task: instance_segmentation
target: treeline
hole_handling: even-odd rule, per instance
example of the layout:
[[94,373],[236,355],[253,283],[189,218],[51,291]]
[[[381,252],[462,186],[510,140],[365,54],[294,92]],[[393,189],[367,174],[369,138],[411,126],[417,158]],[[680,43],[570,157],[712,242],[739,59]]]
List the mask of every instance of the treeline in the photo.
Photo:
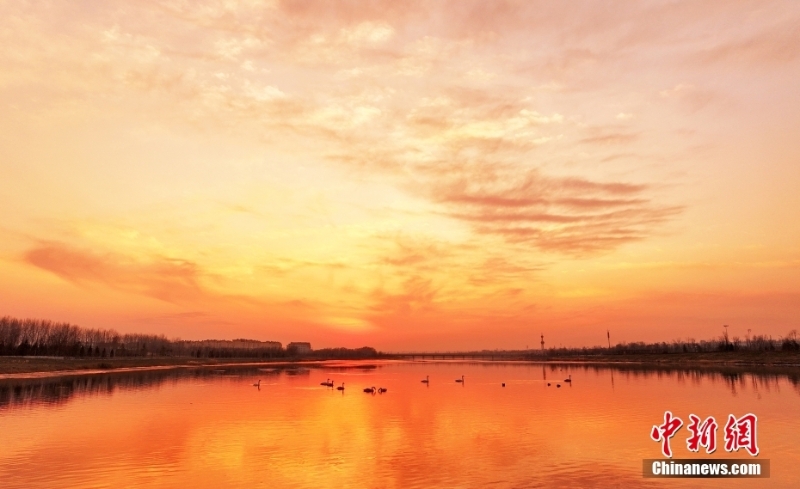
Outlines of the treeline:
[[67,323],[33,319],[19,319],[6,316],[0,319],[0,355],[69,356],[79,357],[83,356],[96,357],[132,356],[167,355],[173,351],[173,343],[163,335],[121,334],[112,329],[100,329],[84,328]]
[[121,334],[112,329],[98,329],[84,328],[67,323],[33,319],[18,319],[7,316],[0,318],[0,355],[37,356],[98,357],[104,358],[125,357],[180,356],[200,358],[246,358],[261,359],[305,357],[316,358],[340,358],[344,359],[373,358],[378,354],[373,348],[348,349],[342,348],[316,350],[300,355],[294,350],[286,350],[280,342],[248,339],[194,341],[176,339],[170,340],[165,335]]
[[574,355],[604,355],[661,354],[735,351],[769,352],[782,351],[800,351],[800,344],[797,337],[797,330],[792,330],[786,336],[774,339],[770,336],[763,335],[747,336],[743,338],[737,336],[731,337],[724,333],[717,339],[697,341],[691,338],[684,340],[677,339],[670,342],[647,343],[643,342],[620,343],[609,348],[599,346],[588,348],[552,348],[545,351],[549,355],[569,356]]
[[379,354],[373,347],[363,347],[358,349],[338,348],[329,348],[314,350],[307,354],[306,356],[315,358],[336,359],[352,359],[375,358],[379,356]]
[[285,355],[280,342],[261,342],[254,340],[217,340],[195,341],[171,340],[163,335],[131,334],[122,334],[112,329],[100,329],[84,328],[67,323],[33,319],[19,319],[6,316],[0,319],[0,355],[92,357],[110,358],[115,357],[186,356],[214,358],[248,357],[257,358],[267,358]]

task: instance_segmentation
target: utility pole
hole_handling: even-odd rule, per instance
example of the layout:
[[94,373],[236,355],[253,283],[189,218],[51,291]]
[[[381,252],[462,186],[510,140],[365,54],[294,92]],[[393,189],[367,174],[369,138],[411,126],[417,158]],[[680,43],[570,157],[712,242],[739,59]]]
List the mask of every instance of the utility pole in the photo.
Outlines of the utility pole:
[[607,329],[607,333],[608,345],[609,351],[610,349],[610,331],[611,330]]
[[544,346],[545,344],[543,334],[541,336],[541,348],[543,354],[544,352]]

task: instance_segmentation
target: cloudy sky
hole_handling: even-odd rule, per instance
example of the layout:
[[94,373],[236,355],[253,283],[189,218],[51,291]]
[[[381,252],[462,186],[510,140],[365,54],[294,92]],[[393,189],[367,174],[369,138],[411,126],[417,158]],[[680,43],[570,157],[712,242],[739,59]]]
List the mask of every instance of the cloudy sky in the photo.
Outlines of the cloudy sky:
[[800,324],[800,3],[762,0],[711,3],[690,1],[606,2],[345,2],[190,0],[109,2],[15,1],[0,6],[0,314],[188,338],[250,338],[313,342],[313,347],[371,345],[381,349],[532,348],[543,333],[548,346],[602,344],[609,328],[614,342],[717,337],[727,323],[732,335],[783,335]]

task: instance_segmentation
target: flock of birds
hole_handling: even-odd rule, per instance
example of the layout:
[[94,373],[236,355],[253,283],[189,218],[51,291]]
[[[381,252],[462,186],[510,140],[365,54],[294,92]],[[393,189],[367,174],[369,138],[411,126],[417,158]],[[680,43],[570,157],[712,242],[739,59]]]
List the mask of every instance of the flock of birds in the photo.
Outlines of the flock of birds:
[[[571,373],[566,380],[565,378],[563,382],[567,383],[571,383],[572,382],[571,377]],[[555,387],[560,388],[561,386],[561,384],[557,383]],[[548,381],[547,385],[548,387],[552,385]]]
[[[383,387],[379,387],[371,386],[373,387],[364,388],[363,392],[367,393],[376,394],[374,393],[382,394],[388,391],[388,389]],[[330,388],[334,388],[334,383],[332,379],[328,379],[324,382],[320,383],[321,386],[325,386]],[[342,382],[343,383],[335,388],[340,391],[345,391],[345,384],[346,383]]]
[[[388,391],[388,389],[383,387],[377,387],[373,386],[362,389],[364,393],[376,394],[374,393],[382,394]],[[334,388],[334,381],[328,378],[325,382],[321,382],[320,385],[330,388]],[[455,382],[464,384],[465,380],[465,376],[463,374],[460,379],[455,379]],[[342,384],[336,387],[336,390],[343,391],[345,390],[345,384],[343,381]],[[426,378],[421,380],[421,383],[430,384],[430,380],[427,374]],[[566,380],[565,378],[562,382],[568,383],[572,383],[571,373]],[[251,384],[260,389],[261,379],[257,383]],[[556,387],[560,389],[561,384],[557,382]],[[552,386],[549,381],[546,386]],[[506,383],[502,383],[501,386],[505,387]]]

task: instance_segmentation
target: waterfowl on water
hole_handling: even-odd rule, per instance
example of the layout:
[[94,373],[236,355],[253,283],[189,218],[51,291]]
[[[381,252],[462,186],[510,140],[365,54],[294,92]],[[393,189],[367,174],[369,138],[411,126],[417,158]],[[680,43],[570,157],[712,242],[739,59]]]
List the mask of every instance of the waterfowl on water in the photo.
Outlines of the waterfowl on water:
[[557,384],[556,387],[559,388],[562,386],[559,384]]
[[426,375],[426,379],[420,381],[423,383],[429,383],[429,376]]
[[260,384],[261,380],[259,379],[260,380],[256,383],[252,384],[252,386],[260,387]]
[[565,382],[567,382],[571,383],[571,373],[568,378],[563,381]]
[[330,380],[331,379],[328,379],[324,382],[320,383],[321,386],[327,386],[329,387],[331,385]]
[[507,385],[504,383],[501,384],[503,388],[504,387]]
[[374,393],[376,392],[376,388],[373,386],[374,387],[365,388],[364,387],[363,392],[368,393]]
[[456,379],[455,382],[462,383],[464,382],[464,376],[463,374],[461,379]]
[[549,383],[547,383],[547,386],[551,386],[551,384]]
[[383,387],[381,387],[378,389],[378,393],[384,393],[388,391],[388,389]]
[[342,391],[345,389],[344,385],[345,385],[344,381],[341,386],[340,386],[335,389]]

